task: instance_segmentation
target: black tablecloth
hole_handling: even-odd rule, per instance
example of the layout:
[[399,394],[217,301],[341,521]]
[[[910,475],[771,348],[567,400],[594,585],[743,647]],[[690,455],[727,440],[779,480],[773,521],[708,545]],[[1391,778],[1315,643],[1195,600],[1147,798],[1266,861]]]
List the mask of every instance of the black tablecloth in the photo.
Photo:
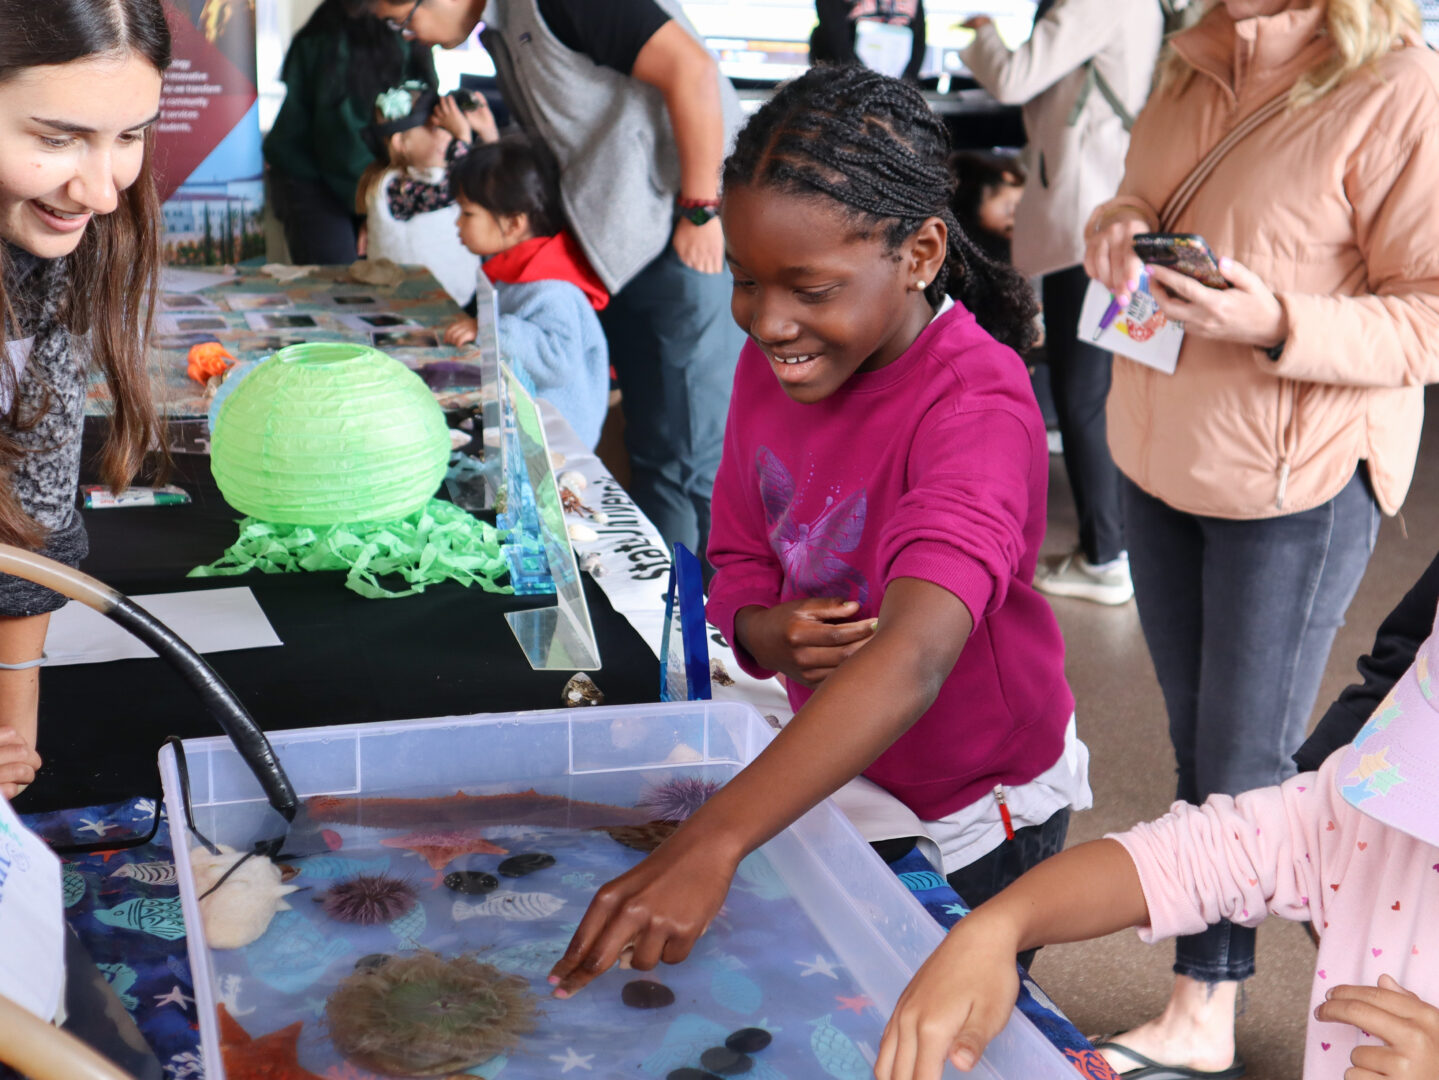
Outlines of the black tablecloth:
[[[82,568],[128,595],[244,585],[252,589],[285,647],[209,654],[207,658],[265,730],[357,722],[557,707],[570,672],[533,671],[502,613],[554,602],[553,597],[503,597],[448,582],[402,599],[368,600],[345,589],[343,573],[249,574],[231,578],[186,579],[187,570],[213,561],[237,538],[239,514],[223,502],[208,473],[208,458],[182,454],[175,478],[194,498],[193,505],[85,511],[93,552]],[[218,728],[185,682],[163,661],[156,659],[55,667],[42,671],[39,751],[46,764],[35,784],[16,803],[25,812],[94,805],[150,793],[157,787],[155,759],[164,737],[219,734]],[[592,676],[612,704],[658,700],[658,662],[644,641],[591,580],[585,583],[604,668]]]

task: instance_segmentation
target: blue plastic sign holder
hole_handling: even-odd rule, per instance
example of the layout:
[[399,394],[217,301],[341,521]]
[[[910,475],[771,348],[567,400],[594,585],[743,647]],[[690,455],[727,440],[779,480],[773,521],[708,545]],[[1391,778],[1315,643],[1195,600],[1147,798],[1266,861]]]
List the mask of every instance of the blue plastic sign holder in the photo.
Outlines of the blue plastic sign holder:
[[661,640],[661,701],[709,700],[713,698],[708,653],[708,634],[704,608],[703,575],[699,559],[682,544],[676,543],[667,592],[665,625]]

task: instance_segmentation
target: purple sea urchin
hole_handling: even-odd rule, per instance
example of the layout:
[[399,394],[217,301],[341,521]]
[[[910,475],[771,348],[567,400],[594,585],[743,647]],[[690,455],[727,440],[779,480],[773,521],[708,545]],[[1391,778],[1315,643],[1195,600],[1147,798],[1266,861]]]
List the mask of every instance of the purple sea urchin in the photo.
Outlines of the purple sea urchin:
[[656,820],[682,821],[691,816],[723,785],[718,781],[691,776],[678,778],[647,787],[641,794],[636,807],[648,813]]
[[418,893],[410,881],[382,874],[358,876],[335,884],[319,898],[326,915],[338,921],[367,925],[387,923],[399,918],[413,909],[418,900]]
[[509,1053],[535,1025],[536,1006],[526,980],[464,955],[447,961],[433,952],[423,951],[411,956],[394,957],[381,967],[348,976],[326,1002],[326,1021],[334,1047],[349,1062],[380,1075],[414,1077],[440,1076],[467,1071],[500,1053]]

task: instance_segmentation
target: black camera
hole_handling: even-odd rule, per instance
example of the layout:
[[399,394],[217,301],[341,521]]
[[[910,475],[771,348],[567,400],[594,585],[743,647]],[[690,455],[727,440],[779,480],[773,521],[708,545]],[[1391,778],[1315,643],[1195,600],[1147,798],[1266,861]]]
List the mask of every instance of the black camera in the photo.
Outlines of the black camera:
[[448,96],[452,97],[463,112],[470,112],[478,107],[479,101],[475,93],[465,88],[459,88],[450,92]]

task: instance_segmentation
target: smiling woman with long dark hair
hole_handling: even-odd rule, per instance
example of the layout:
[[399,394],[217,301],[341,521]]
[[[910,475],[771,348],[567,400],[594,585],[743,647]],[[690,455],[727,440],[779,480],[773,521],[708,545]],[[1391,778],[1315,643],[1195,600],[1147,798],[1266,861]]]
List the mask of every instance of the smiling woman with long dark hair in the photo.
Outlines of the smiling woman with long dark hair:
[[[136,474],[159,429],[146,374],[146,342],[160,263],[160,213],[150,165],[163,73],[170,63],[170,37],[161,0],[0,0],[0,207],[0,315],[7,363],[0,364],[0,540],[30,547],[74,566],[88,551],[84,526],[75,506],[88,371],[92,363],[104,373],[114,403],[103,461],[104,479],[121,488]],[[34,777],[39,661],[50,613],[65,602],[57,593],[12,578],[0,576],[0,793],[11,797]]]

